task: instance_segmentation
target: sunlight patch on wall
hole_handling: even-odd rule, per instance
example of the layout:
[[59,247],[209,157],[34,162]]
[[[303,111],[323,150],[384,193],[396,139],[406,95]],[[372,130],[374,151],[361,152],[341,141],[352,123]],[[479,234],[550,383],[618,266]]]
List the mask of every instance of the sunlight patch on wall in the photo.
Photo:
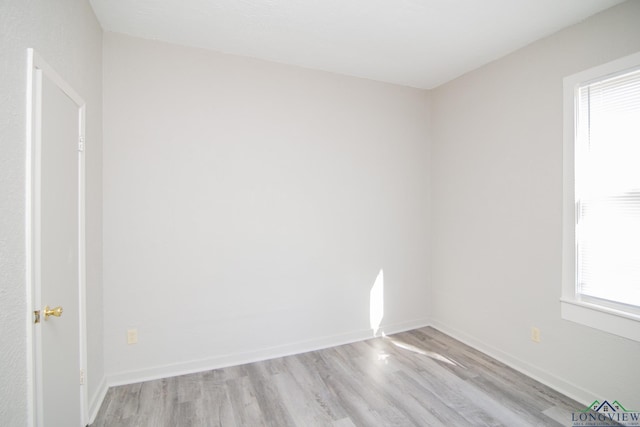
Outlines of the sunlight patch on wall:
[[370,326],[375,336],[377,336],[384,314],[384,274],[382,268],[378,274],[374,283],[370,291]]

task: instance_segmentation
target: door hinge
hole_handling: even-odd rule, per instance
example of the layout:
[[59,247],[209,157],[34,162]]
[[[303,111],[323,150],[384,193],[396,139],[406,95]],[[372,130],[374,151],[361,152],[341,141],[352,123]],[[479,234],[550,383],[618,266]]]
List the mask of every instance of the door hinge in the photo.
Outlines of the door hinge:
[[82,136],[80,136],[78,140],[78,151],[83,152],[85,148],[85,138]]
[[80,385],[84,385],[85,381],[85,375],[84,370],[81,369],[80,372],[80,376],[79,381],[80,379]]

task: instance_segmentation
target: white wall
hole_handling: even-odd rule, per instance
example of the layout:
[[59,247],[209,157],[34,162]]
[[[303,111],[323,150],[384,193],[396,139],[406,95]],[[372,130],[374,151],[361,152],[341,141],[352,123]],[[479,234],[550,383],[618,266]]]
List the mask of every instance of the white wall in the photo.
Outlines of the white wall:
[[[640,1],[625,3],[540,41],[436,89],[432,94],[432,255],[433,322],[442,329],[540,378],[586,403],[595,399],[616,399],[631,406],[639,404],[640,344],[560,319],[562,221],[562,77],[640,50]],[[541,328],[542,342],[537,344],[529,340],[532,325]]]
[[[104,178],[105,364],[113,382],[125,382],[273,356],[371,336],[369,293],[381,268],[385,273],[385,330],[409,328],[427,323],[429,179],[428,96],[424,91],[107,33],[104,38]],[[126,345],[126,329],[136,327],[140,333],[138,345]]]
[[15,0],[2,0],[0,17],[0,178],[0,340],[2,347],[0,354],[0,424],[10,426],[27,425],[27,378],[26,313],[25,219],[26,99],[27,48],[32,47],[82,95],[87,103],[87,149],[86,153],[87,189],[87,265],[89,356],[88,364],[89,396],[94,399],[103,378],[102,333],[102,269],[101,236],[102,198],[101,193],[102,101],[101,97],[102,31],[88,3],[82,0],[31,1]]

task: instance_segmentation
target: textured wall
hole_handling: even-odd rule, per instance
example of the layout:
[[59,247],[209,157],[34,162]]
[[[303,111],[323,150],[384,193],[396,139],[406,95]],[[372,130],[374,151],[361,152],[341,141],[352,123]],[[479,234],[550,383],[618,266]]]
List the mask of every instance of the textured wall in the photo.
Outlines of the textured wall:
[[102,348],[101,231],[101,48],[102,32],[88,3],[83,0],[30,1],[16,0],[3,0],[0,8],[0,143],[0,321],[0,340],[2,347],[0,354],[0,424],[10,426],[26,425],[28,416],[26,327],[25,230],[26,94],[27,48],[33,47],[87,100],[87,247],[89,354],[89,394],[94,395],[103,376]]
[[[105,37],[104,86],[105,307],[119,314],[105,317],[105,358],[107,371],[125,381],[223,363],[236,363],[285,351],[302,351],[313,346],[369,336],[370,292],[379,271],[384,268],[385,289],[383,326],[393,328],[426,323],[428,278],[428,96],[424,91],[107,33]],[[126,345],[126,329],[138,327],[139,343]]]
[[[634,408],[640,406],[638,361],[640,357],[639,343],[560,319],[560,306],[562,254],[563,77],[640,50],[640,2],[632,1],[615,7],[455,80],[433,91],[432,178],[433,281],[434,319],[438,326],[539,377],[585,402],[591,399],[615,399]],[[531,326],[541,328],[542,340],[538,345],[530,340]]]

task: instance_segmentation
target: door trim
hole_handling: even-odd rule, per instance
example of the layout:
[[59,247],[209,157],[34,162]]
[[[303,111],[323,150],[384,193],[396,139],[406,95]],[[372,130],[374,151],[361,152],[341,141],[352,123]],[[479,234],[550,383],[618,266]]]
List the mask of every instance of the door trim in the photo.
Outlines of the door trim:
[[[85,130],[86,103],[80,95],[51,67],[31,48],[27,50],[26,146],[26,250],[27,332],[26,336],[27,350],[28,425],[33,427],[43,425],[41,364],[42,360],[40,329],[34,323],[34,310],[42,309],[40,271],[40,216],[41,130],[41,108],[42,80],[44,76],[51,81],[78,106],[78,133],[79,141],[83,141],[83,149],[78,151],[78,273],[79,319],[79,351],[80,369],[84,374],[84,383],[79,388],[82,426],[88,424],[87,357],[86,308],[86,259],[85,236]],[[78,383],[80,383],[80,372],[78,372]]]

